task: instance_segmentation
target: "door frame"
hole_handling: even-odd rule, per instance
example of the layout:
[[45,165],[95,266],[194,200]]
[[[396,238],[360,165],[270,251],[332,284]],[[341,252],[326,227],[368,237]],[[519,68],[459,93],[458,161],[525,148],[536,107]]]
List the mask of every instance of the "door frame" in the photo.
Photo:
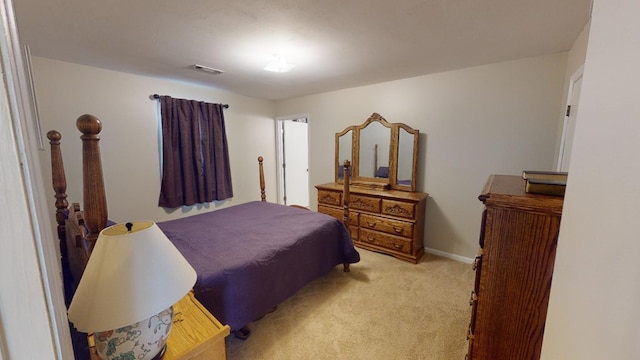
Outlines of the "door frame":
[[565,104],[564,108],[563,125],[562,129],[561,140],[559,148],[556,169],[557,171],[561,171],[565,148],[568,135],[568,128],[569,116],[567,116],[567,110],[568,106],[575,106],[576,104],[571,104],[571,99],[575,91],[575,86],[576,82],[582,78],[584,70],[584,65],[582,65],[571,75],[569,82],[567,95]]
[[[297,115],[277,116],[275,123],[276,148],[277,184],[277,204],[285,204],[284,198],[286,194],[285,187],[286,180],[285,180],[283,164],[284,162],[284,140],[281,132],[282,126],[284,121],[290,121],[303,118],[306,119],[307,127],[307,148],[309,148],[309,133],[308,128],[310,120],[309,114],[295,114]],[[307,165],[309,161],[309,157],[307,157]],[[306,187],[310,187],[308,183]]]
[[[11,177],[7,177],[20,193],[15,200],[24,200],[20,207],[13,206],[11,211],[23,211],[24,217],[19,213],[10,221],[19,220],[7,229],[10,243],[9,250],[0,255],[2,261],[15,266],[14,272],[20,276],[10,277],[3,282],[3,292],[7,292],[9,300],[0,302],[0,310],[4,315],[0,332],[13,333],[10,337],[0,336],[0,360],[19,353],[26,358],[42,358],[43,354],[52,359],[72,359],[74,356],[65,304],[59,259],[52,222],[44,189],[42,170],[37,151],[42,149],[42,138],[37,117],[37,110],[29,70],[28,50],[20,45],[12,1],[4,0],[0,4],[0,47],[2,51],[3,88],[0,92],[0,109],[10,117],[9,132],[3,132],[0,138],[11,146],[15,146],[16,155],[3,153],[3,159],[17,160],[20,164],[8,170],[19,172],[20,184]],[[23,313],[10,313],[6,310],[20,310],[23,306],[17,306],[16,301],[28,306],[30,311]],[[34,331],[33,324],[39,324],[39,331]],[[36,337],[33,342],[29,334]]]

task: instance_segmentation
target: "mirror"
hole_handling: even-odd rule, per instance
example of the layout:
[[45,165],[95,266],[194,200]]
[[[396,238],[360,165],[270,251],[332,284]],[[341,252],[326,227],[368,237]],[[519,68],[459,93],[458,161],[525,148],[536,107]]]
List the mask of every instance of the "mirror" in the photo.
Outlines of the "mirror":
[[417,142],[418,138],[417,131],[407,127],[400,126],[398,136],[397,172],[397,186],[407,186],[411,188],[415,188],[416,170],[416,162],[415,153],[418,146]]
[[351,126],[336,134],[335,178],[337,182],[342,183],[344,178],[342,163],[346,160],[350,160],[352,165],[351,169],[352,183],[356,186],[363,186],[382,189],[393,189],[405,191],[416,191],[416,172],[419,131],[401,123],[388,123],[380,114],[374,113],[361,125]]
[[361,177],[370,177],[382,179],[387,179],[389,176],[389,161],[390,129],[380,122],[375,121],[368,124],[360,130],[359,135],[360,140],[359,145],[359,170],[358,175]]
[[[342,132],[336,134],[336,156],[335,160],[336,168],[336,182],[338,182],[344,178],[344,167],[343,165],[345,160],[352,162],[353,127],[349,127]],[[349,169],[350,175],[352,175],[352,168]]]

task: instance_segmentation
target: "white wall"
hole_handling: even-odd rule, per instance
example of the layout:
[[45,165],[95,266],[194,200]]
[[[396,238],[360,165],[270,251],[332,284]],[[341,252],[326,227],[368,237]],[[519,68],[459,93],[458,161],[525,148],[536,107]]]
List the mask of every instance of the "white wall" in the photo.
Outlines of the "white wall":
[[[588,22],[574,42],[571,49],[569,50],[567,58],[567,63],[565,75],[565,85],[563,93],[562,107],[559,109],[560,115],[565,113],[568,100],[567,97],[570,85],[571,78],[584,63],[587,49],[589,33],[590,22]],[[555,150],[556,154],[559,154],[563,135],[564,117],[563,120],[558,122],[557,134]],[[557,169],[559,155],[554,160],[554,169]]]
[[567,62],[567,69],[565,79],[567,83],[574,72],[584,64],[586,55],[589,38],[589,33],[591,22],[589,21],[585,26],[579,35],[575,40],[572,47],[568,53]]
[[637,16],[640,12],[640,2],[633,0],[604,1],[596,0],[594,5],[584,70],[581,97],[559,239],[542,355],[542,359],[614,359],[618,360],[637,359],[640,351],[640,306],[640,267],[638,259],[640,252],[640,187],[638,181],[640,174],[640,105],[637,88],[640,78],[640,23]]
[[[184,216],[187,208],[181,208],[169,213],[157,206],[160,188],[159,127],[158,102],[149,98],[151,94],[169,95],[174,97],[229,104],[229,109],[224,109],[230,157],[234,195],[233,199],[203,207],[195,206],[189,209],[189,214],[260,199],[257,158],[261,154],[265,159],[265,174],[267,181],[267,199],[276,197],[276,163],[274,123],[275,107],[274,102],[246,97],[223,91],[181,82],[146,77],[35,57],[33,61],[34,78],[43,132],[54,129],[62,133],[62,149],[67,177],[69,202],[82,202],[82,169],[80,133],[75,126],[76,119],[87,112],[102,120],[101,149],[109,218],[118,222],[140,219],[159,221]],[[45,183],[51,190],[50,150],[47,142],[47,151],[42,153],[41,162],[47,177]],[[51,204],[55,201],[52,189]]]
[[[277,114],[309,113],[310,155],[310,186],[334,181],[334,135],[349,125],[361,124],[375,111],[390,121],[405,123],[421,131],[420,142],[418,190],[428,192],[425,238],[425,247],[469,258],[477,253],[481,206],[477,198],[488,176],[492,174],[507,174],[520,175],[523,169],[553,170],[556,133],[561,114],[567,53],[550,55],[476,67],[280,101],[277,105]],[[312,208],[317,207],[316,188],[311,188]]]

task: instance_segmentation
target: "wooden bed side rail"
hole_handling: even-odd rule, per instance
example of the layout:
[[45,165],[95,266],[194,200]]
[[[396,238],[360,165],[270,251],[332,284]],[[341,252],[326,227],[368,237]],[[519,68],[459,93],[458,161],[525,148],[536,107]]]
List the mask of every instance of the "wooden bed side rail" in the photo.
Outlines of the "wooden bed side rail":
[[90,250],[92,250],[98,237],[100,231],[106,227],[108,217],[107,206],[104,184],[99,144],[100,137],[99,134],[102,129],[101,121],[96,117],[90,114],[86,114],[79,117],[76,122],[76,126],[81,133],[82,147],[83,171],[83,193],[84,217],[85,225],[88,231],[87,238],[90,245]]
[[90,244],[86,238],[87,231],[82,213],[79,203],[73,203],[69,208],[69,214],[65,225],[66,239],[63,240],[66,244],[67,255],[66,270],[71,277],[65,279],[65,292],[67,299],[67,305],[69,305],[73,294],[78,285],[88,261],[91,251]]

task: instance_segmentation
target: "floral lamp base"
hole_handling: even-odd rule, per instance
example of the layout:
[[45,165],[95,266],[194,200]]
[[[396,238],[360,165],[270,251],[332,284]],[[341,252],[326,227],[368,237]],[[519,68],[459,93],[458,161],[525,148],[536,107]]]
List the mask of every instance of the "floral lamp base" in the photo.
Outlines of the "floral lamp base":
[[94,336],[97,352],[101,359],[110,360],[147,360],[160,359],[164,353],[166,347],[166,343],[173,321],[173,307],[169,308],[149,318],[132,325],[126,326],[118,329],[101,332],[95,332]]

